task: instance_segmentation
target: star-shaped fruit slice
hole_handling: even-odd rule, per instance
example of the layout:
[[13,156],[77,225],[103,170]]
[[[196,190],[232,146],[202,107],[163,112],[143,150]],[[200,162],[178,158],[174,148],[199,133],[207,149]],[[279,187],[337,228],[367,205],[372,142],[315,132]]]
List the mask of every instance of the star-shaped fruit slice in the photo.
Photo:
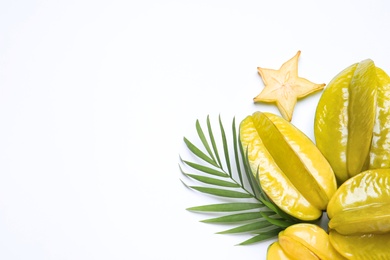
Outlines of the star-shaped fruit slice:
[[321,90],[325,87],[325,84],[317,84],[298,76],[298,61],[301,51],[297,51],[296,55],[282,65],[279,70],[262,68],[258,67],[258,71],[263,81],[265,86],[261,93],[254,98],[254,102],[275,102],[281,114],[286,120],[291,121],[294,108],[298,99],[306,96],[314,92]]

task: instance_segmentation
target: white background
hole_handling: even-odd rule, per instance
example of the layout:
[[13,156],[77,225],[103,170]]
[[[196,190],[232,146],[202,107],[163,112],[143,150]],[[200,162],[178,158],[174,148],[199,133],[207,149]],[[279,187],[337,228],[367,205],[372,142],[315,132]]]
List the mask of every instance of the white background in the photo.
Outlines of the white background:
[[[265,259],[268,242],[247,246],[234,246],[247,237],[215,234],[222,227],[198,222],[205,216],[185,211],[187,207],[210,203],[211,198],[185,188],[180,181],[179,155],[189,158],[182,140],[183,136],[196,141],[195,120],[205,121],[208,114],[214,123],[220,114],[228,127],[234,115],[239,120],[257,110],[279,113],[273,105],[254,104],[252,100],[264,87],[257,71],[258,66],[277,69],[300,49],[299,75],[317,83],[327,83],[341,70],[355,62],[370,58],[380,67],[390,72],[390,3],[385,1],[216,1],[155,1],[87,1],[4,1],[0,2],[0,259],[76,260],[81,259],[225,259]],[[298,102],[292,122],[311,137],[315,107],[320,96],[320,92]]]

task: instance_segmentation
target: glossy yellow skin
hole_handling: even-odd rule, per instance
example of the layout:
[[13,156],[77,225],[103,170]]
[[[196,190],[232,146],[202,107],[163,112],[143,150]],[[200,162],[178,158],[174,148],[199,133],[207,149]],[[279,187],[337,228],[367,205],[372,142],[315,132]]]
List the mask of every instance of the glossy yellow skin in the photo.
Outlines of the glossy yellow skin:
[[333,78],[324,91],[319,101],[315,116],[314,132],[317,146],[330,163],[339,182],[344,181],[349,178],[347,168],[347,158],[346,154],[348,138],[348,106],[349,94],[348,89],[349,85],[358,64],[356,63],[340,72],[338,75]]
[[244,151],[248,150],[248,158],[253,175],[259,174],[260,184],[263,190],[268,196],[277,206],[288,214],[302,220],[314,220],[319,218],[322,214],[322,210],[326,209],[327,203],[337,189],[336,180],[333,172],[329,164],[311,140],[303,133],[283,118],[270,113],[255,112],[255,113],[245,118],[240,125],[240,140]]
[[315,255],[315,253],[311,251],[306,247],[302,244],[297,241],[293,238],[289,236],[280,235],[279,238],[279,242],[284,252],[289,255],[292,259],[297,260],[303,259],[308,260],[317,260],[321,259],[319,257]]
[[325,260],[341,260],[346,259],[336,251],[330,242],[329,235],[320,227],[313,224],[302,223],[290,226],[283,231],[280,232],[278,236],[278,241],[271,244],[267,251],[267,259],[274,260],[284,259],[303,260],[301,259],[310,260],[316,260],[320,259]]
[[378,124],[375,117],[377,108],[377,92],[378,84],[377,69],[373,61],[368,59],[350,66],[334,77],[325,90],[318,104],[315,117],[314,132],[317,146],[327,159],[332,166],[337,178],[339,185],[353,176],[369,168],[369,158],[374,126]]
[[375,124],[373,129],[373,133],[371,146],[370,153],[370,162],[369,169],[384,168],[390,168],[390,101],[390,77],[381,69],[377,67],[376,71],[378,83],[376,113]]
[[274,242],[268,247],[267,254],[267,260],[294,260],[294,258],[290,257],[281,247],[278,241],[275,242]]
[[329,234],[330,241],[332,245],[341,255],[347,259],[360,260],[367,260],[390,259],[390,233],[380,234],[351,235],[348,236],[342,235],[332,229]]
[[329,202],[327,209],[327,213],[329,218],[329,228],[335,230],[339,233],[346,235],[376,233],[385,233],[390,231],[390,169],[373,169],[361,173],[348,180],[341,185]]
[[[307,259],[313,255],[318,258],[312,258],[312,259],[335,260],[341,260],[345,258],[340,255],[333,247],[330,242],[328,234],[320,227],[316,225],[312,224],[303,223],[293,225],[287,228],[279,234],[279,242],[282,249],[288,254],[293,255],[297,259]],[[307,254],[309,250],[311,254]]]
[[364,60],[358,64],[349,86],[348,125],[347,161],[348,174],[350,177],[354,176],[362,171],[368,156],[371,143],[371,137],[373,129],[375,116],[375,99],[377,87],[376,70],[375,63],[371,60]]

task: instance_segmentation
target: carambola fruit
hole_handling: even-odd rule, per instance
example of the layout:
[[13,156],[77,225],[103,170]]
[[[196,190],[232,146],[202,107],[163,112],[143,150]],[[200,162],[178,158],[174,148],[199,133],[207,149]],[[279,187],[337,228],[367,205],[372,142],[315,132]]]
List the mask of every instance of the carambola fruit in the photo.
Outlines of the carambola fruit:
[[320,99],[316,110],[314,127],[314,131],[316,144],[332,166],[339,184],[361,172],[370,169],[390,167],[390,132],[389,128],[390,120],[390,78],[383,70],[375,66],[373,60],[367,59],[349,66],[333,78],[324,91]]
[[270,246],[267,252],[267,259],[287,259],[300,260],[304,259],[307,260],[311,259],[316,260],[320,259],[327,260],[340,260],[345,259],[334,249],[329,240],[329,236],[321,227],[314,224],[300,223],[288,227],[283,231],[280,232],[278,236],[278,240],[275,244]]
[[328,204],[327,213],[330,220],[328,224],[330,232],[330,240],[335,249],[342,255],[348,259],[390,259],[390,169],[371,169],[363,172],[349,179],[342,184],[336,192]]
[[329,228],[335,230],[339,233],[345,235],[349,235],[373,233],[386,233],[390,231],[390,169],[377,169],[373,170],[368,170],[357,175],[343,183],[336,192],[329,202],[327,209],[327,213],[329,218]]
[[358,260],[365,260],[390,259],[390,233],[380,234],[349,235],[340,235],[336,230],[331,230],[329,234],[329,238],[332,245],[340,254],[347,259]]
[[336,180],[330,165],[312,141],[302,132],[289,122],[281,117],[270,113],[255,112],[251,115],[246,117],[240,124],[240,140],[243,150],[247,154],[247,158],[253,175],[258,177],[259,184],[267,196],[282,210],[286,213],[298,219],[306,221],[316,220],[322,215],[322,211],[326,209],[328,202],[336,190]]

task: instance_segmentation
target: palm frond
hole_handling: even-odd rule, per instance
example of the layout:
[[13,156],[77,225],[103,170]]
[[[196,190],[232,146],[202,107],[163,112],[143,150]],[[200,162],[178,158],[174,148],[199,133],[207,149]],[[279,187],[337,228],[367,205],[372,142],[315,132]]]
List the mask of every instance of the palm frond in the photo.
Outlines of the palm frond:
[[248,232],[252,232],[259,231],[264,228],[267,228],[272,226],[274,225],[270,223],[264,219],[259,219],[261,220],[256,219],[256,220],[257,221],[246,224],[230,229],[223,231],[217,233],[220,234],[230,234]]
[[209,133],[210,141],[212,145],[213,149],[216,158],[216,162],[222,169],[222,164],[220,159],[218,150],[214,137],[210,121],[209,116],[207,116],[207,128]]
[[233,139],[234,157],[236,164],[236,168],[238,177],[241,184],[242,186],[243,184],[243,180],[241,166],[239,156],[241,153],[239,152],[241,147],[241,145],[239,145],[239,142],[237,134],[237,130],[235,124],[235,116],[233,119],[232,127]]
[[216,163],[214,158],[211,158],[204,153],[200,150],[188,140],[185,138],[184,137],[184,142],[185,142],[189,150],[194,154],[205,161],[206,162],[214,166],[218,167],[220,166]]
[[259,218],[259,212],[245,212],[241,213],[234,214],[228,215],[226,215],[219,217],[202,220],[202,222],[207,223],[233,223],[244,222],[252,220],[255,220]]
[[187,174],[187,176],[200,182],[202,182],[206,184],[208,184],[225,187],[235,188],[240,187],[240,185],[234,182],[226,181],[214,178],[211,178],[206,176],[191,174]]
[[[279,232],[288,226],[295,223],[296,220],[280,210],[266,195],[261,188],[258,175],[254,177],[249,165],[247,153],[247,148],[242,146],[239,140],[239,132],[236,127],[235,118],[233,118],[232,125],[232,136],[230,141],[220,115],[218,119],[219,129],[218,134],[214,134],[209,115],[207,118],[206,123],[207,127],[207,132],[204,131],[198,119],[196,121],[196,131],[201,144],[199,147],[184,137],[184,143],[193,156],[194,154],[194,160],[185,160],[181,158],[179,166],[181,173],[190,180],[201,185],[190,185],[183,181],[184,185],[191,189],[210,196],[221,199],[221,203],[198,206],[187,208],[187,210],[204,214],[208,214],[213,213],[213,217],[201,221],[205,223],[223,224],[232,226],[231,228],[217,233],[220,234],[227,234],[244,233],[253,236],[239,244],[242,245],[247,245],[259,242],[276,237]],[[184,171],[184,168],[193,169],[191,173]]]
[[264,206],[260,203],[253,203],[247,202],[249,203],[239,202],[234,202],[230,203],[212,204],[209,205],[199,206],[188,208],[187,210],[193,211],[212,212],[228,212],[243,211],[257,209],[261,208]]
[[225,157],[226,167],[227,165],[227,170],[229,174],[229,176],[232,176],[232,174],[230,162],[229,150],[225,132],[221,119],[220,115],[219,118],[219,122],[221,133],[223,148]]
[[259,233],[255,235],[251,238],[239,244],[240,245],[248,245],[266,240],[277,237],[278,233],[284,229],[280,228],[275,228],[275,229],[264,232]]
[[193,168],[202,172],[217,176],[222,177],[229,177],[226,173],[217,169],[209,167],[199,164],[191,162],[184,160],[181,161],[183,162],[189,166]]

